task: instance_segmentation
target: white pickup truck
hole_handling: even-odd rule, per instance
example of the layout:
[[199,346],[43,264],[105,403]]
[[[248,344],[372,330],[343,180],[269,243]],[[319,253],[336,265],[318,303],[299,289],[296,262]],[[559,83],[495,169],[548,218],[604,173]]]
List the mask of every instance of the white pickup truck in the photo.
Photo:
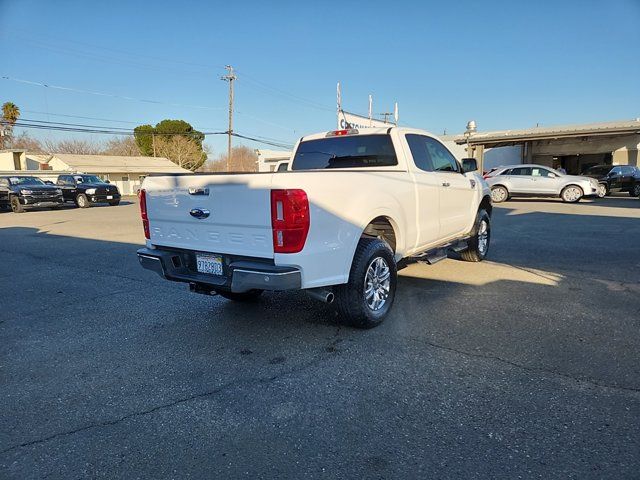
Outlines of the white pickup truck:
[[315,298],[334,304],[344,321],[358,327],[371,328],[381,323],[391,308],[395,294],[398,269],[413,261],[432,263],[446,257],[449,250],[456,250],[466,261],[482,261],[489,249],[491,212],[490,189],[477,172],[474,159],[464,159],[462,166],[437,138],[421,130],[394,127],[379,129],[329,131],[304,137],[296,144],[289,170],[277,173],[213,174],[150,176],[145,179],[140,194],[140,205],[147,247],[137,251],[141,265],[172,281],[189,283],[191,290],[198,293],[217,294],[232,300],[254,300],[265,290],[305,290]]

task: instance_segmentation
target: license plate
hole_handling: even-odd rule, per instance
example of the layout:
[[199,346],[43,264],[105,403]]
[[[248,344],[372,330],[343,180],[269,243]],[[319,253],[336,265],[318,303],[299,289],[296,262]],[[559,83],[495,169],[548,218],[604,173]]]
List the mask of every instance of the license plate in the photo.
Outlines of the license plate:
[[113,196],[111,195],[107,195],[106,197],[108,200],[113,199]]
[[196,254],[196,262],[197,272],[215,275],[223,275],[223,268],[222,259],[220,256],[203,254]]

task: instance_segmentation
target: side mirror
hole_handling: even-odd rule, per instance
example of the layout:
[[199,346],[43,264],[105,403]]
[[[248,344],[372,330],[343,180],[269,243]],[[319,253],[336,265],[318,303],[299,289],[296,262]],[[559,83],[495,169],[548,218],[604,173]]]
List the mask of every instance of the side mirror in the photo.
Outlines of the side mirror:
[[46,180],[43,182],[48,185],[54,185],[54,183],[52,181]]
[[110,184],[110,182],[108,179],[103,181],[105,181],[105,183]]
[[477,171],[478,169],[477,160],[474,158],[466,158],[462,159],[462,165],[463,173],[471,172],[473,171]]

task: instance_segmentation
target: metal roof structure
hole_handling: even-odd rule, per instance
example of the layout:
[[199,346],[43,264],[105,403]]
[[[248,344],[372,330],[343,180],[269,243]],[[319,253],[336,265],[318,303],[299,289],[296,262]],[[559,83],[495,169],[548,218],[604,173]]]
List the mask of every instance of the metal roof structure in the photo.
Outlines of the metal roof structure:
[[131,156],[97,155],[73,154],[63,154],[37,155],[29,154],[28,156],[39,162],[49,164],[52,160],[56,159],[65,164],[71,170],[87,173],[191,173],[191,171],[180,167],[170,160],[163,157]]
[[[472,133],[468,140],[470,145],[507,144],[527,141],[579,137],[602,135],[640,134],[640,117],[633,120],[629,120],[595,123],[537,127],[526,129]],[[455,142],[459,144],[467,143],[467,137],[461,134],[452,136]]]

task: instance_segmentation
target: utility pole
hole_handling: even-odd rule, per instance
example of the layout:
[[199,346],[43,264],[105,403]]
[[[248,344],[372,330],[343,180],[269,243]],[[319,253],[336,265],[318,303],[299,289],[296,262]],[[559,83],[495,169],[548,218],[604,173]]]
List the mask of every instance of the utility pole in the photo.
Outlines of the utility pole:
[[222,76],[221,80],[229,82],[229,110],[228,139],[228,146],[227,169],[227,173],[230,169],[230,165],[232,148],[233,120],[233,111],[234,93],[234,89],[233,82],[238,78],[235,74],[232,66],[228,65],[224,68],[229,72],[227,74]]
[[153,152],[153,156],[156,157],[156,150],[155,139],[155,135],[156,134],[152,133],[152,142]]

